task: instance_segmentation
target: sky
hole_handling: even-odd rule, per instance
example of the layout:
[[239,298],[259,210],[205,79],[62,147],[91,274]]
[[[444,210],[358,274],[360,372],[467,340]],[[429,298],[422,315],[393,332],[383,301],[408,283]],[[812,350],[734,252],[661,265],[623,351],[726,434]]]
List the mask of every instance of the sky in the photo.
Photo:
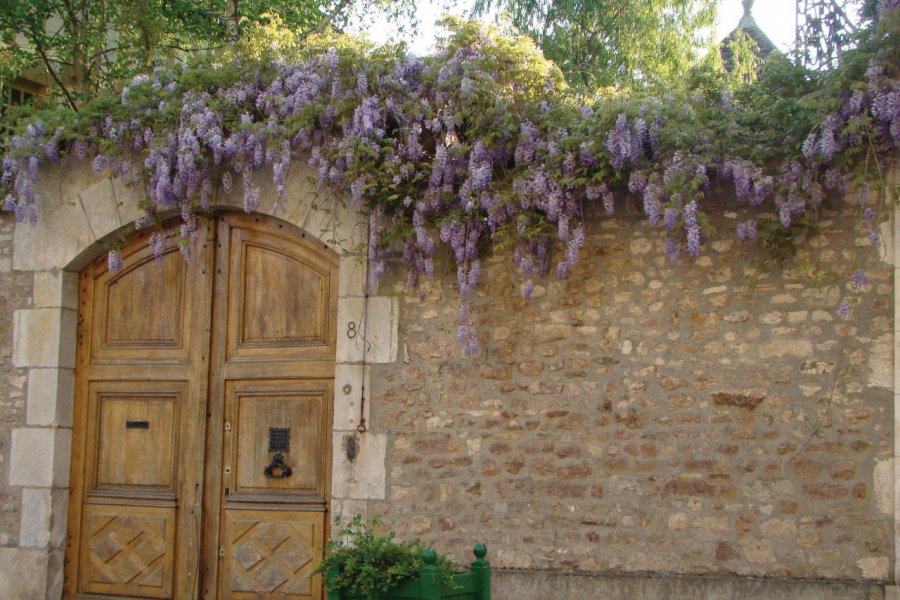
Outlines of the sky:
[[[414,38],[399,36],[396,29],[385,19],[377,18],[362,25],[355,26],[352,30],[365,33],[376,42],[384,42],[392,38],[406,40],[412,53],[421,56],[429,53],[438,33],[433,23],[442,16],[444,2],[427,0],[418,2],[419,17],[421,22],[418,35]],[[752,13],[759,26],[780,49],[787,50],[793,44],[795,32],[795,2],[791,0],[755,0]],[[719,24],[716,38],[721,39],[734,29],[743,14],[742,0],[719,0]],[[471,1],[461,0],[453,12],[463,15],[471,5]]]

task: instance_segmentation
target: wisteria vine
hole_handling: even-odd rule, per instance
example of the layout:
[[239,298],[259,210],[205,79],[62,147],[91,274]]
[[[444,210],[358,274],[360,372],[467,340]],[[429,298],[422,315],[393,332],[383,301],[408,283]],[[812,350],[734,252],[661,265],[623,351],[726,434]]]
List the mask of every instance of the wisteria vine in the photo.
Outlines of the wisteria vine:
[[[769,215],[785,230],[820,207],[829,190],[841,190],[854,172],[880,183],[870,159],[895,153],[900,143],[900,82],[895,58],[900,2],[883,0],[874,24],[876,43],[863,78],[834,91],[830,109],[815,115],[801,140],[784,135],[779,158],[760,158],[727,135],[745,120],[747,107],[727,86],[665,96],[587,98],[566,88],[559,72],[526,39],[505,37],[474,22],[452,22],[453,33],[433,56],[419,59],[391,46],[377,48],[333,35],[316,39],[289,60],[262,62],[242,59],[137,77],[113,100],[105,100],[94,113],[50,117],[29,124],[6,141],[2,166],[3,206],[21,221],[38,221],[36,186],[42,166],[69,152],[103,170],[146,186],[145,213],[134,228],[151,226],[157,215],[177,209],[182,215],[181,238],[188,241],[196,229],[198,216],[214,208],[216,194],[242,185],[244,210],[252,213],[261,203],[252,173],[269,167],[280,202],[285,200],[287,175],[298,159],[316,169],[318,188],[368,215],[370,274],[376,279],[384,273],[388,250],[401,248],[410,286],[432,273],[439,240],[448,246],[455,263],[461,299],[459,337],[465,356],[480,350],[468,303],[480,277],[479,249],[486,240],[512,249],[525,297],[531,295],[535,279],[553,270],[559,278],[569,275],[585,242],[585,213],[594,204],[612,215],[618,197],[630,195],[638,200],[651,224],[666,230],[666,250],[673,261],[683,252],[696,257],[710,231],[705,207],[711,179],[733,182],[736,199]],[[739,240],[756,241],[762,224],[751,218],[736,225]],[[156,231],[149,240],[158,255],[164,251],[164,235]],[[875,210],[861,207],[876,243]],[[109,254],[109,269],[121,269],[122,257],[114,248]],[[855,273],[852,280],[862,288],[866,274]],[[180,246],[189,260],[189,243]]]

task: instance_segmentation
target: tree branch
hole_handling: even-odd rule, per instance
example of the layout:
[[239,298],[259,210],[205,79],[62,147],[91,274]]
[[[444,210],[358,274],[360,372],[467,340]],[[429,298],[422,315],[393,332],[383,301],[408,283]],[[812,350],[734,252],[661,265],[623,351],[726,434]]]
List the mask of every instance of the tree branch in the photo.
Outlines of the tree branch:
[[78,112],[78,108],[77,104],[65,85],[53,67],[50,59],[46,52],[46,49],[40,41],[40,37],[35,28],[35,24],[31,22],[30,27],[34,45],[41,57],[47,71],[63,94],[67,103],[73,111]]
[[335,8],[321,20],[319,22],[314,28],[301,36],[304,38],[316,33],[322,33],[345,8],[350,4],[350,0],[341,0]]

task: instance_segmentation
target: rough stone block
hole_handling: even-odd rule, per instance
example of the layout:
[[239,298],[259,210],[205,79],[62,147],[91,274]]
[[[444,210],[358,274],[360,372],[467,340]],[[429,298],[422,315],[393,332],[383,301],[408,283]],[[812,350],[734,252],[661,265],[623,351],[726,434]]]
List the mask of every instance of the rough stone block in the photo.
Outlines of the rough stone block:
[[[353,434],[335,435],[333,443],[333,474],[332,493],[334,497],[349,499],[384,499],[385,495],[387,435],[368,432],[361,434]],[[346,452],[347,437],[355,437],[357,448],[357,455],[353,461],[348,460]]]
[[0,597],[4,600],[42,600],[46,597],[49,555],[46,550],[0,547]]
[[72,410],[74,394],[74,372],[70,369],[31,369],[29,373],[27,411],[26,421],[28,425],[39,426],[56,425],[66,427],[70,427],[72,423]]
[[759,353],[760,357],[766,359],[773,358],[796,357],[807,357],[813,355],[813,348],[812,343],[807,340],[778,340],[774,341],[765,342],[759,345]]
[[53,483],[55,430],[51,428],[17,428],[12,430],[11,437],[9,483],[14,486],[51,487]]
[[36,308],[65,308],[77,310],[78,292],[78,273],[58,269],[53,271],[35,273],[34,282],[34,293],[33,300]]
[[348,298],[340,298],[338,302],[338,329],[336,359],[338,363],[361,363],[365,351],[365,361],[371,364],[392,362],[396,360],[398,349],[398,317],[399,305],[396,297],[368,297],[368,307],[365,298],[354,297]]
[[878,556],[874,557],[866,557],[855,562],[862,572],[863,578],[871,580],[879,580],[883,581],[888,579],[889,557]]
[[364,370],[362,365],[338,364],[335,369],[334,427],[338,431],[356,431],[360,421],[360,413],[361,395],[364,390],[365,396],[364,417],[369,423],[369,408],[371,404],[371,371],[367,366]]
[[20,520],[20,546],[43,548],[49,544],[50,538],[52,501],[51,500],[51,490],[47,488],[26,488],[22,490]]
[[75,357],[77,313],[73,310],[54,308],[19,310],[14,312],[14,339],[13,362],[16,367],[74,368]]

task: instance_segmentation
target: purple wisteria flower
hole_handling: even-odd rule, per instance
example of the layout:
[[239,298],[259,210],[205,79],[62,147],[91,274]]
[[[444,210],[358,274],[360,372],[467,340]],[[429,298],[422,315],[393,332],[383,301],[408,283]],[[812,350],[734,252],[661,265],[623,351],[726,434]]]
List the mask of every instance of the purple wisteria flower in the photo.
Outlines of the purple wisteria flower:
[[838,310],[837,308],[837,313],[840,318],[845,321],[849,319],[851,312],[851,308],[847,299],[843,299],[840,304]]
[[741,241],[756,241],[758,236],[757,226],[757,222],[754,218],[746,221],[742,222],[737,225],[737,238]]
[[110,250],[107,257],[107,261],[109,272],[116,273],[121,271],[124,265],[122,256],[120,250]]

